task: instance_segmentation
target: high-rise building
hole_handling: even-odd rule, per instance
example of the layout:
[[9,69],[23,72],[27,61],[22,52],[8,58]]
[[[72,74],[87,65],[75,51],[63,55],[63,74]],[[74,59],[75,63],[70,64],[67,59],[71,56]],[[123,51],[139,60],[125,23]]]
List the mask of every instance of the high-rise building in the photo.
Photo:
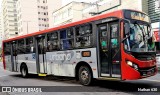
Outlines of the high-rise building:
[[147,0],[148,2],[148,13],[151,19],[153,29],[154,28],[158,28],[159,27],[160,29],[160,5],[158,4],[160,1],[160,0]]
[[22,35],[30,33],[39,31],[44,30],[49,28],[50,20],[51,20],[50,17],[50,12],[53,12],[54,8],[54,7],[51,6],[60,7],[61,7],[61,3],[58,3],[62,0],[56,0],[58,1],[54,0],[18,0],[16,6],[17,4],[17,11],[18,27],[18,31],[19,35]]
[[6,39],[14,37],[18,35],[17,19],[17,17],[16,4],[17,0],[3,0],[2,3],[2,12],[3,26],[4,36],[3,34],[4,38],[5,39]]
[[148,0],[148,13],[151,19],[152,23],[159,22],[160,16],[160,8],[158,8],[158,4],[156,9],[156,1],[159,1],[157,0]]

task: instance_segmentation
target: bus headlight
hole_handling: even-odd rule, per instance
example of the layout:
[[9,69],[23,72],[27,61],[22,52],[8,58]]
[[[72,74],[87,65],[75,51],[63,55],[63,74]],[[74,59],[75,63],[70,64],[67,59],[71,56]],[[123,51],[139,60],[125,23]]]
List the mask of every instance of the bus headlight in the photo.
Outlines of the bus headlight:
[[129,66],[133,66],[133,63],[131,61],[127,61],[127,63]]
[[138,70],[138,65],[133,63],[134,62],[128,61],[127,60],[127,64],[136,70]]

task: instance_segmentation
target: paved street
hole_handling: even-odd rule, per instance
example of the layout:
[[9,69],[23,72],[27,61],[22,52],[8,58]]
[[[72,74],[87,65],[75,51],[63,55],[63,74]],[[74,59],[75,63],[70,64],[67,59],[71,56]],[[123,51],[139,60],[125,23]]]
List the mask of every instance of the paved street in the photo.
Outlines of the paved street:
[[[47,90],[54,91],[54,92],[33,93],[12,93],[14,92],[8,93],[0,93],[0,95],[54,95],[77,95],[131,95],[135,94],[142,95],[146,94],[149,95],[158,95],[160,92],[138,92],[138,88],[156,88],[160,91],[160,82],[159,77],[160,79],[160,74],[157,74],[156,76],[149,78],[140,80],[132,81],[101,81],[95,81],[93,85],[88,87],[80,85],[78,82],[71,78],[57,77],[50,76],[46,77],[39,77],[35,75],[30,75],[29,78],[25,79],[21,77],[19,73],[13,73],[8,71],[4,71],[1,63],[0,68],[0,86],[54,86],[52,87],[46,87]],[[65,92],[65,89],[71,89],[71,93],[70,90],[66,90]],[[74,90],[74,91],[72,90],[73,88]],[[83,89],[80,89],[81,88]]]

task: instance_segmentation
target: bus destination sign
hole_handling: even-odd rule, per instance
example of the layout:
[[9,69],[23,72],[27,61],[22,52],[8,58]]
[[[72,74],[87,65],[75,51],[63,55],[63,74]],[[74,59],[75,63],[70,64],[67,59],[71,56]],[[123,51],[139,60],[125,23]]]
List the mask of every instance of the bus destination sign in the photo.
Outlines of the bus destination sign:
[[140,12],[132,11],[126,11],[125,13],[125,17],[129,19],[139,20],[147,22],[150,22],[149,17],[145,14]]

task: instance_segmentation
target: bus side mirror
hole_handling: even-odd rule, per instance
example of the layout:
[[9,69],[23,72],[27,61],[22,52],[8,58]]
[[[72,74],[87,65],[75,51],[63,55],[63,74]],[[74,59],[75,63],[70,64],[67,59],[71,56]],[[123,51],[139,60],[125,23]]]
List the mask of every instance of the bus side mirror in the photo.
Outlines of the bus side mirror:
[[129,23],[125,23],[125,35],[129,35],[130,33],[130,28]]

